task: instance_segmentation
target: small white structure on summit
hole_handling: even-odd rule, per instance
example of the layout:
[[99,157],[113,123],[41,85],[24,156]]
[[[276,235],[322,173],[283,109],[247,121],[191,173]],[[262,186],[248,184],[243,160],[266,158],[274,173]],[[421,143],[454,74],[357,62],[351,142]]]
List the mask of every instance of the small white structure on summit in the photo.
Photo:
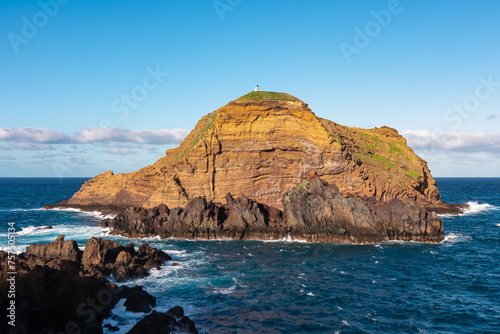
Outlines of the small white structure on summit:
[[255,90],[256,92],[259,91],[259,85],[256,85]]

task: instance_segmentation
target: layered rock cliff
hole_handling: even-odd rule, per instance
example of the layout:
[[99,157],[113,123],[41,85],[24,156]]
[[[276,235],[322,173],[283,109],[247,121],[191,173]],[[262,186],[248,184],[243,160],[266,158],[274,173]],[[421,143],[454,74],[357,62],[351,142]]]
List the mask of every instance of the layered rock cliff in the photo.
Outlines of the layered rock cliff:
[[122,209],[132,206],[149,208],[164,204],[170,207],[181,207],[196,196],[204,196],[208,201],[224,202],[226,194],[230,192],[236,196],[245,195],[267,205],[283,209],[282,195],[289,188],[306,180],[308,172],[314,172],[327,182],[336,184],[341,194],[345,196],[372,196],[384,202],[396,198],[406,202],[412,199],[428,207],[444,207],[438,190],[425,161],[416,155],[396,130],[386,127],[370,129],[350,128],[316,116],[305,103],[288,94],[267,92],[252,92],[203,117],[192,131],[178,147],[166,151],[164,156],[155,163],[132,173],[114,175],[110,170],[86,182],[72,198],[56,205],[94,209]]

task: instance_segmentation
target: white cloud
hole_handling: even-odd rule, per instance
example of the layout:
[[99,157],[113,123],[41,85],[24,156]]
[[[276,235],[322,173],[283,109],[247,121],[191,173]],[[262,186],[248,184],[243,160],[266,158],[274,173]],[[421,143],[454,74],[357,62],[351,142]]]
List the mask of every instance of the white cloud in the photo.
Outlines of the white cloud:
[[38,128],[33,127],[17,128],[4,127],[0,129],[0,141],[16,141],[20,142],[43,143],[66,143],[70,140],[69,136],[58,130],[51,130],[43,128],[38,127]]
[[123,128],[114,128],[94,127],[83,129],[81,133],[77,134],[74,139],[75,141],[80,143],[103,142],[107,141],[116,142],[122,142],[144,144],[157,144],[155,145],[164,144],[164,145],[171,144],[179,144],[185,136],[190,132],[184,129],[174,129],[170,130],[166,129],[152,130],[130,130]]
[[442,151],[465,152],[477,152],[500,153],[500,134],[467,133],[463,132],[448,132],[437,134],[431,132],[427,130],[409,130],[402,133],[402,134],[407,140],[410,147],[416,150],[431,151]]
[[32,143],[20,142],[15,142],[10,144],[9,144],[12,149],[21,150],[54,150],[53,146],[49,144]]
[[78,144],[98,143],[105,146],[109,143],[118,143],[123,147],[128,145],[132,146],[145,145],[164,145],[179,144],[187,135],[190,131],[183,129],[131,130],[123,128],[115,128],[95,127],[85,128],[74,136],[70,136],[58,130],[51,130],[43,128],[35,128],[31,127],[21,128],[15,128],[5,127],[0,129],[0,141],[9,142],[14,143],[8,146],[0,145],[0,150],[19,149],[53,149],[49,144]]
[[112,154],[117,154],[121,155],[126,154],[133,154],[137,152],[132,150],[131,150],[127,148],[112,148],[104,150],[104,152]]

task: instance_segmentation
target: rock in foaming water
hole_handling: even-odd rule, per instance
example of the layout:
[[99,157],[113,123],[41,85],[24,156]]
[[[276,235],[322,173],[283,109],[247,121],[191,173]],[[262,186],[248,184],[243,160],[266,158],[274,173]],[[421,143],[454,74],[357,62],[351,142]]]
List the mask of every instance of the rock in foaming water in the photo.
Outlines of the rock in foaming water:
[[[103,333],[102,322],[111,315],[111,311],[120,299],[126,299],[125,304],[127,311],[149,313],[156,304],[156,299],[140,286],[130,287],[116,285],[105,278],[110,275],[121,281],[132,278],[149,275],[149,269],[161,267],[170,258],[167,254],[143,243],[136,252],[133,244],[124,246],[116,242],[99,238],[91,238],[87,243],[83,253],[78,247],[75,241],[65,241],[62,234],[52,243],[30,245],[25,252],[16,256],[16,322],[15,333],[38,333],[67,332],[69,327],[73,332],[88,333]],[[5,297],[10,288],[6,280],[12,276],[7,264],[8,253],[0,251],[0,294]],[[182,321],[168,322],[169,332],[185,331],[191,323],[191,329],[196,328],[190,319]],[[0,325],[0,333],[8,333],[10,329],[4,320]],[[4,309],[8,308],[9,298],[0,298],[0,307]]]

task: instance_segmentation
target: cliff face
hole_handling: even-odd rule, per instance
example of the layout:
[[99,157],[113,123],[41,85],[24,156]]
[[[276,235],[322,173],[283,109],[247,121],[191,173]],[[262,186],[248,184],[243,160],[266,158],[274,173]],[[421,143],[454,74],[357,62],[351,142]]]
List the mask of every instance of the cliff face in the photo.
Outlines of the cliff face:
[[74,196],[60,205],[79,207],[112,207],[123,208],[131,206],[150,208],[162,204],[172,207],[184,206],[188,201],[198,196],[205,196],[207,200],[225,202],[225,196],[229,192],[236,196],[245,195],[269,206],[284,208],[281,201],[284,191],[308,179],[308,173],[313,172],[329,183],[335,183],[343,196],[373,196],[383,201],[398,198],[403,201],[414,200],[424,204],[435,205],[440,203],[440,195],[425,161],[418,157],[406,144],[406,140],[393,129],[386,127],[371,129],[350,128],[316,116],[305,103],[287,94],[264,92],[255,92],[242,97],[203,117],[178,148],[167,150],[165,156],[152,165],[131,173],[114,175],[111,171],[98,175],[84,184]]

